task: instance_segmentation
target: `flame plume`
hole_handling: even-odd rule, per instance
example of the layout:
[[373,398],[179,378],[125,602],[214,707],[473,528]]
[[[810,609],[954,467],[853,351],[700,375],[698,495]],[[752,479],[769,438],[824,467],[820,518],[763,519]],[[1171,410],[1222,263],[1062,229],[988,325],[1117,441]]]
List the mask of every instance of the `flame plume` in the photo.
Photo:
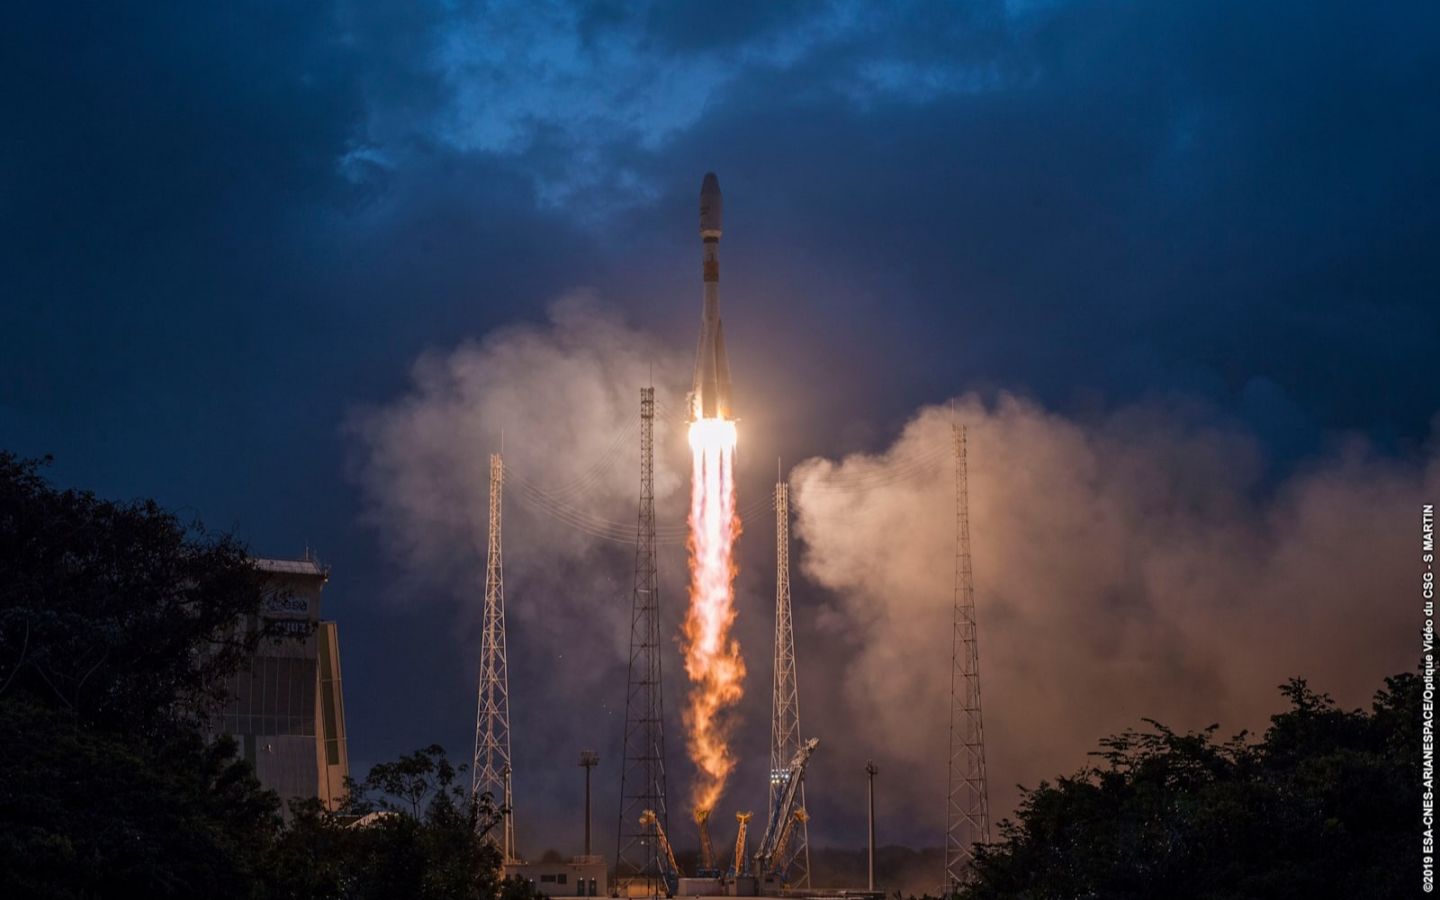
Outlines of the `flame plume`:
[[698,770],[691,798],[696,810],[713,810],[736,763],[729,746],[730,723],[723,714],[742,698],[745,669],[738,642],[729,634],[735,618],[733,581],[736,573],[732,549],[742,527],[736,511],[733,466],[737,435],[736,422],[722,419],[701,419],[691,423],[689,434],[693,462],[689,544],[690,558],[690,607],[684,624],[685,668],[692,685],[684,715],[688,751]]

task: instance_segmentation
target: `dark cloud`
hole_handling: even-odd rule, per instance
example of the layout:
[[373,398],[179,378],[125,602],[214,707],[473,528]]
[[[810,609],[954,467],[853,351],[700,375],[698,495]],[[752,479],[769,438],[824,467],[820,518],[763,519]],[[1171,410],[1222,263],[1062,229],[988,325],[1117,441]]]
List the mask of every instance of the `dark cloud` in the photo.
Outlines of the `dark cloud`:
[[[1160,397],[1191,397],[1202,420],[1255,436],[1241,486],[1215,474],[1222,496],[1263,494],[1330,456],[1337,431],[1366,434],[1383,464],[1417,465],[1440,394],[1429,367],[1440,324],[1436,272],[1437,14],[1427,5],[1194,3],[942,4],[759,4],[695,20],[697,6],[484,4],[21,5],[1,39],[0,164],[0,442],[24,453],[55,452],[60,478],[120,496],[153,495],[238,531],[267,554],[298,552],[308,540],[336,565],[330,600],[342,622],[354,758],[360,765],[437,738],[464,756],[471,738],[473,650],[454,629],[455,585],[424,583],[376,553],[360,490],[344,473],[363,451],[343,426],[356,412],[402,402],[414,361],[514,324],[544,324],[546,304],[580,286],[594,286],[638,331],[682,352],[692,344],[696,305],[695,193],[704,170],[718,170],[727,196],[726,323],[745,426],[742,494],[765,496],[775,460],[886,448],[918,407],[969,389],[1018,389],[1042,409],[1083,422]],[[563,731],[571,699],[538,676],[515,730],[545,739],[517,788],[536,805],[522,825],[536,843],[568,841],[569,755],[590,739]],[[747,539],[742,558],[742,641],[766,648],[767,541]],[[741,740],[764,746],[763,651]],[[802,610],[848,602],[803,579],[795,594]],[[833,768],[829,819],[852,814]],[[627,596],[623,565],[591,588]],[[828,678],[802,651],[803,691]],[[739,779],[763,779],[763,761],[743,761]],[[818,831],[854,844],[858,831]]]

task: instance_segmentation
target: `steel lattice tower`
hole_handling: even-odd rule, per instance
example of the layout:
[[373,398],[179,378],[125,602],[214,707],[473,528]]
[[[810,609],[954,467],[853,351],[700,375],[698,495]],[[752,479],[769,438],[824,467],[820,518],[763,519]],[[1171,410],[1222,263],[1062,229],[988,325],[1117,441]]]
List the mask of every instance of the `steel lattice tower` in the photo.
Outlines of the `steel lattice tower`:
[[503,466],[501,454],[491,454],[490,462],[488,542],[486,582],[472,775],[472,795],[486,794],[499,803],[502,815],[502,834],[498,837],[492,827],[486,839],[500,848],[507,863],[514,859],[515,843],[510,791],[511,757],[501,531],[502,516]]
[[653,425],[655,412],[654,387],[641,389],[641,486],[638,515],[623,757],[621,768],[621,796],[615,867],[616,883],[644,880],[653,892],[662,889],[659,847],[639,822],[643,812],[651,809],[668,832],[661,671],[661,648],[653,475],[654,463]]
[[[771,759],[767,821],[773,816],[781,778],[800,749],[799,712],[792,618],[789,567],[789,519],[788,486],[782,478],[775,486],[777,576],[773,683]],[[796,874],[786,882],[790,887],[808,888],[810,884],[810,864],[808,842],[808,825],[803,821],[798,823],[786,854],[785,867]],[[803,780],[799,790],[798,803],[802,809],[805,805]]]
[[956,545],[954,583],[948,778],[946,861],[947,893],[954,893],[958,885],[970,877],[974,857],[973,844],[990,842],[990,833],[979,672],[976,613],[970,543],[966,429],[959,425],[952,426],[955,462],[956,510]]

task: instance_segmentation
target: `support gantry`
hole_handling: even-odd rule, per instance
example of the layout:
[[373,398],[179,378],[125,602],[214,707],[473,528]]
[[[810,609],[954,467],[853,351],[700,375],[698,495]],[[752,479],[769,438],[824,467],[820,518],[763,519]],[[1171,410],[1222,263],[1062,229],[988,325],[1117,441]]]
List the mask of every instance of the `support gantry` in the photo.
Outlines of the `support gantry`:
[[[783,789],[782,776],[801,747],[798,696],[792,616],[789,568],[789,510],[788,485],[782,477],[775,486],[777,576],[772,707],[772,733],[767,821],[773,816],[778,793]],[[810,885],[810,865],[807,821],[801,820],[795,824],[780,868],[788,873],[787,884],[793,888],[808,889]],[[799,786],[799,807],[805,808],[804,783]]]

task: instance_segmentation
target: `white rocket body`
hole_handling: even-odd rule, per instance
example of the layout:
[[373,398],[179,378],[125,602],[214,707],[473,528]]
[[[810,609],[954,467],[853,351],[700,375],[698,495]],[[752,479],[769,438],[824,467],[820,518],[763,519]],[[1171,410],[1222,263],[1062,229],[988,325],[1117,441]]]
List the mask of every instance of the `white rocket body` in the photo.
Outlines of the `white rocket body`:
[[703,180],[700,198],[700,231],[702,242],[703,305],[701,330],[690,397],[691,419],[733,419],[730,376],[719,309],[719,267],[718,248],[722,230],[722,199],[717,176],[708,172]]

